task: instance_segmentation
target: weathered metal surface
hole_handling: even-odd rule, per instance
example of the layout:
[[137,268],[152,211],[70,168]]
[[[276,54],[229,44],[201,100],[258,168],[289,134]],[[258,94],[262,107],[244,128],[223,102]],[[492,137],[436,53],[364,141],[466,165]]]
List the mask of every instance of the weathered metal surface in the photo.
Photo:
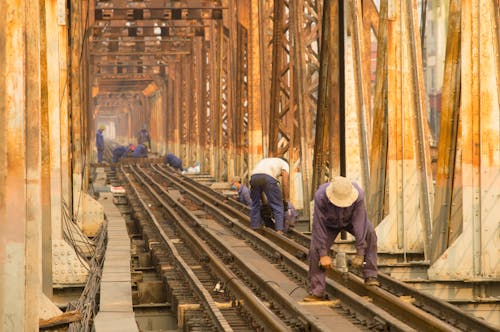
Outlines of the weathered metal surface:
[[370,180],[367,189],[367,210],[369,218],[376,227],[387,213],[387,207],[384,203],[386,193],[387,177],[388,125],[387,102],[388,88],[386,81],[388,66],[388,57],[387,53],[388,45],[388,1],[381,1],[380,6],[380,14],[378,24],[378,33],[377,37],[378,41],[376,65],[376,77],[374,98],[371,147],[370,156]]
[[[2,236],[0,242],[0,269],[2,276],[0,283],[0,324],[2,330],[11,331],[21,331],[32,322],[25,322],[28,317],[25,306],[26,288],[25,266],[26,262],[25,252],[26,246],[26,221],[27,204],[25,175],[26,165],[25,149],[26,145],[25,126],[26,76],[25,57],[17,54],[25,54],[26,50],[25,31],[25,1],[8,1],[0,3],[0,9],[4,16],[5,27],[0,31],[0,42],[4,45],[0,53],[0,138],[3,143],[0,149],[0,234],[8,234],[8,237]],[[21,77],[13,79],[17,74]],[[18,301],[12,301],[15,297]]]
[[[26,144],[20,152],[25,151],[26,160],[25,181],[26,198],[25,235],[25,305],[25,323],[28,327],[37,321],[39,317],[39,312],[38,308],[41,300],[42,279],[41,281],[42,268],[40,260],[42,253],[42,179],[41,136],[42,130],[41,125],[42,111],[42,79],[41,74],[42,60],[41,51],[42,15],[40,2],[25,2],[25,16],[30,19],[24,22],[25,34],[25,71],[26,75],[25,96],[25,140]],[[16,222],[23,222],[23,220],[16,220]]]
[[[447,42],[441,114],[440,139],[439,138],[435,196],[433,215],[433,228],[430,259],[433,263],[462,232],[462,223],[456,224],[451,221],[454,217],[452,205],[452,194],[453,196],[457,152],[460,106],[460,86],[461,10],[461,1],[454,0],[450,2],[448,33]],[[462,214],[458,213],[456,218]]]
[[468,279],[495,280],[499,278],[498,257],[500,246],[498,239],[498,215],[497,211],[499,197],[494,188],[499,188],[500,162],[500,112],[498,100],[499,65],[498,60],[498,23],[496,19],[498,4],[492,1],[479,0],[472,2],[462,2],[461,21],[460,76],[460,123],[458,129],[459,136],[456,150],[460,155],[455,164],[453,188],[454,193],[446,203],[453,205],[462,205],[461,215],[451,215],[461,221],[463,231],[456,239],[432,265],[428,271],[430,279]]
[[338,115],[340,106],[339,101],[339,56],[338,51],[339,32],[338,30],[339,14],[337,2],[325,1],[323,8],[322,33],[320,60],[320,65],[318,95],[318,103],[316,120],[315,143],[313,166],[312,190],[315,191],[318,186],[328,180],[333,174],[340,175],[340,164],[333,164],[334,158],[332,155],[336,155],[337,161],[340,161],[339,150],[340,152],[339,121],[335,116]]
[[[416,252],[424,250],[428,256],[430,224],[430,202],[432,193],[430,168],[429,147],[430,140],[428,135],[423,91],[422,68],[420,49],[416,45],[420,44],[418,30],[414,27],[417,23],[416,14],[416,5],[410,1],[398,3],[391,3],[389,9],[390,21],[388,27],[388,71],[387,82],[388,86],[387,121],[387,156],[381,155],[381,159],[387,157],[386,173],[387,179],[387,191],[384,204],[387,213],[377,229],[379,251],[396,252]],[[373,140],[372,144],[383,144],[385,143]],[[382,13],[380,24],[383,24]],[[382,194],[378,186],[378,193]]]

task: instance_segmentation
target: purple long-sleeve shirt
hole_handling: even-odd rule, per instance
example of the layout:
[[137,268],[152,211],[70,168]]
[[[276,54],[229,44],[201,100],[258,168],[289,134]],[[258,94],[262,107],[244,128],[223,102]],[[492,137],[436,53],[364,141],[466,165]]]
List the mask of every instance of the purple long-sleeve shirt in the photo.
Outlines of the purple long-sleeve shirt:
[[364,193],[357,183],[353,182],[352,183],[359,193],[357,200],[349,207],[343,208],[333,205],[326,196],[326,189],[330,183],[325,183],[318,188],[314,198],[314,213],[312,229],[312,244],[317,249],[320,256],[324,256],[328,255],[329,248],[326,247],[328,231],[347,229],[355,236],[355,246],[358,255],[364,256],[367,246],[366,237],[368,220],[364,200]]

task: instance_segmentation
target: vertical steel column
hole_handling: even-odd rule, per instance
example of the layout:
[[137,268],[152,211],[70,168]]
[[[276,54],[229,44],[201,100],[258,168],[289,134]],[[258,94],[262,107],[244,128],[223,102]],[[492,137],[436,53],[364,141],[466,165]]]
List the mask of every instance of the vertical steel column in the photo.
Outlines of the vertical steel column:
[[[454,206],[462,204],[462,214],[455,217],[461,221],[462,232],[437,259],[428,270],[430,279],[468,279],[495,280],[499,278],[498,257],[491,253],[497,253],[500,249],[498,238],[498,229],[500,174],[500,94],[500,76],[498,16],[498,2],[490,0],[461,1],[460,44],[460,108],[457,144],[457,155],[453,175],[453,191],[450,201],[445,203]],[[480,297],[485,295],[479,293],[474,295]]]
[[269,131],[269,152],[270,156],[278,156],[279,126],[280,104],[281,79],[280,81],[283,58],[282,46],[283,40],[283,29],[282,24],[284,8],[284,0],[274,0],[273,32],[272,51],[272,70],[271,83],[270,106]]
[[191,100],[192,98],[192,70],[191,66],[192,60],[192,56],[184,55],[181,60],[181,68],[182,72],[181,79],[181,106],[179,115],[180,145],[181,152],[180,153],[180,157],[186,167],[191,165],[192,160],[191,151],[189,143],[190,129],[190,118],[193,113]]
[[[377,228],[379,251],[398,252],[404,253],[413,252],[423,252],[428,258],[429,251],[431,220],[431,200],[433,195],[432,176],[430,169],[430,137],[427,125],[423,79],[423,72],[418,25],[416,1],[410,0],[399,2],[389,2],[388,13],[390,18],[388,26],[387,62],[388,66],[387,87],[388,94],[387,101],[387,137],[386,192],[380,193],[388,213]],[[376,145],[385,143],[374,139],[372,151],[378,151]],[[385,14],[381,12],[379,33],[383,31],[382,27]],[[372,168],[372,180],[380,169]],[[385,155],[381,155],[379,160],[384,160]]]
[[[72,170],[71,156],[70,117],[70,87],[69,83],[71,79],[69,72],[68,73],[69,65],[70,53],[68,45],[68,40],[67,3],[63,0],[57,0],[57,23],[59,26],[59,52],[57,57],[59,69],[59,96],[57,96],[57,104],[60,110],[59,117],[55,123],[55,127],[59,121],[59,128],[54,128],[55,131],[60,130],[60,136],[55,137],[54,143],[60,142],[60,146],[59,151],[54,151],[54,154],[60,154],[60,165],[55,166],[61,168],[62,188],[62,203],[68,207],[68,211],[73,211]],[[53,225],[53,240],[58,239],[62,239],[62,224],[57,225]],[[56,195],[61,195],[57,190]],[[56,208],[61,209],[60,205]]]
[[221,44],[222,48],[220,69],[221,76],[220,80],[221,86],[221,97],[220,110],[221,110],[219,126],[221,126],[221,134],[219,167],[221,168],[221,181],[228,181],[228,159],[232,156],[229,154],[231,137],[230,138],[231,130],[230,116],[229,113],[229,82],[230,78],[229,67],[229,36],[226,35],[226,30],[222,24],[221,29]]
[[237,123],[238,119],[237,115],[238,109],[237,91],[238,77],[238,13],[236,0],[227,0],[228,6],[227,14],[228,13],[227,22],[224,17],[223,21],[227,26],[229,33],[226,46],[227,52],[227,78],[226,82],[227,90],[227,147],[226,170],[227,181],[234,176],[236,171],[236,162],[234,159],[237,155]]
[[235,174],[244,177],[248,175],[248,104],[249,100],[248,95],[248,34],[246,29],[240,24],[238,24],[237,61],[238,68],[237,73],[236,95],[237,105],[236,115],[234,118],[235,122],[234,133],[236,146],[235,153]]
[[28,227],[27,211],[28,213],[26,173],[27,161],[26,150],[27,146],[26,135],[27,119],[29,115],[26,108],[27,102],[26,89],[28,82],[24,79],[28,76],[25,59],[27,55],[26,25],[29,24],[26,18],[26,1],[1,1],[0,9],[7,24],[0,31],[0,43],[2,47],[0,54],[0,139],[4,144],[0,150],[0,221],[0,233],[5,235],[0,245],[0,300],[0,331],[23,331],[31,326],[36,326],[37,322],[29,311],[29,303],[27,285],[26,266],[30,263],[26,258]]
[[182,159],[181,152],[182,128],[182,87],[182,62],[177,60],[174,64],[174,93],[175,97],[174,106],[174,113],[175,115],[172,120],[174,121],[174,149],[173,153]]
[[210,61],[211,75],[210,84],[211,90],[210,97],[211,109],[210,107],[211,141],[211,152],[212,157],[211,168],[212,173],[217,180],[221,180],[222,173],[221,164],[222,134],[222,82],[221,78],[222,74],[222,21],[215,22],[212,20],[210,24]]
[[384,205],[386,190],[387,166],[388,140],[388,126],[387,103],[388,94],[386,81],[388,66],[387,60],[388,16],[388,0],[382,0],[380,4],[380,14],[377,39],[378,43],[377,51],[375,91],[373,117],[373,130],[371,143],[370,166],[370,180],[367,192],[367,210],[369,218],[375,226],[379,224],[387,213],[388,207]]
[[365,54],[363,34],[362,9],[360,0],[349,0],[349,8],[351,16],[350,24],[352,47],[353,52],[354,90],[355,107],[357,108],[357,120],[358,124],[357,129],[359,141],[359,146],[360,174],[356,174],[360,177],[362,186],[365,188],[369,185],[369,157],[371,126],[371,121],[369,105],[369,94],[367,82],[369,83],[370,77],[369,72],[365,72]]
[[[204,68],[203,61],[203,36],[201,37],[194,37],[192,44],[193,62],[193,75],[194,79],[193,90],[193,98],[194,104],[192,108],[193,110],[193,116],[190,120],[192,126],[191,130],[192,150],[192,155],[193,161],[198,161],[202,162],[202,151],[200,141],[203,134],[201,131],[201,125],[202,112],[204,111],[203,104],[204,89],[202,85],[203,81]],[[205,167],[205,165],[201,165],[201,167]]]
[[269,140],[270,136],[269,132],[270,118],[270,110],[271,100],[270,96],[272,71],[272,62],[273,22],[274,0],[259,0],[258,15],[260,50],[259,49],[260,65],[260,71],[261,83],[260,87],[261,95],[261,110],[262,138],[263,142],[262,147],[262,156],[269,156]]
[[449,9],[445,67],[443,87],[440,126],[440,135],[438,152],[435,199],[434,203],[433,226],[430,261],[434,262],[462,232],[462,223],[460,219],[458,225],[453,220],[455,215],[462,215],[452,213],[453,209],[451,202],[454,188],[455,170],[456,164],[460,106],[460,82],[461,14],[461,0],[451,0]]
[[[79,0],[70,0],[70,45],[71,55],[70,60],[71,78],[70,82],[71,110],[71,147],[73,198],[73,208],[78,210],[80,202],[80,192],[83,188],[83,177],[82,122],[83,117],[82,106],[82,74],[81,61],[83,40],[82,31],[82,2]],[[75,209],[72,214],[76,213]]]
[[45,2],[40,2],[40,23],[40,59],[41,65],[40,69],[41,87],[41,182],[42,190],[41,194],[42,214],[42,224],[41,237],[42,245],[41,249],[42,281],[42,291],[48,298],[52,298],[53,293],[52,284],[52,237],[51,220],[52,216],[51,209],[51,185],[50,152],[49,107],[48,52],[47,31],[48,31],[46,15],[46,6]]
[[[370,92],[372,88],[371,73],[372,31],[376,38],[379,34],[378,30],[379,22],[379,14],[376,6],[373,0],[362,0],[362,11],[363,33],[364,53],[362,54],[363,58],[363,68],[364,72],[368,74],[367,78],[363,82],[365,91],[370,95],[369,90]],[[371,112],[373,120],[373,107],[371,98],[368,98],[366,102],[367,102],[366,107]]]
[[314,151],[312,189],[313,191],[326,181],[333,174],[340,174],[340,164],[333,165],[335,158],[338,160],[340,153],[340,135],[338,126],[340,122],[333,116],[338,115],[340,109],[339,90],[339,51],[338,47],[339,35],[338,23],[339,21],[339,10],[337,1],[326,0],[323,7],[322,36],[320,58],[320,69],[318,95],[318,102],[316,122],[315,150]]
[[262,115],[265,109],[263,90],[264,83],[261,71],[261,65],[264,60],[260,57],[262,48],[264,48],[261,37],[261,32],[265,28],[259,24],[259,15],[261,15],[261,11],[259,7],[259,0],[253,0],[249,2],[250,7],[249,9],[250,15],[249,19],[248,40],[248,96],[249,100],[248,111],[248,137],[249,141],[248,152],[248,173],[263,155],[263,119]]
[[[299,0],[291,3],[290,10],[290,28],[293,45],[291,49],[292,61],[294,65],[294,85],[298,130],[297,137],[300,137],[297,148],[300,148],[300,173],[302,180],[302,192],[301,194],[303,203],[299,205],[295,201],[295,207],[303,209],[304,216],[309,216],[309,203],[311,200],[311,195],[310,182],[311,184],[310,172],[312,164],[312,159],[310,155],[313,151],[312,123],[316,114],[317,100],[314,96],[317,88],[317,80],[314,82],[313,76],[318,74],[317,65],[313,62],[318,59],[318,53],[314,49],[319,49],[319,38],[318,34],[319,24],[318,13],[317,9],[321,6],[317,2],[311,1]],[[307,12],[307,17],[303,17],[305,12]],[[295,170],[291,170],[292,177]]]
[[[24,299],[26,327],[37,326],[39,315],[39,306],[42,287],[42,270],[41,262],[42,254],[41,250],[42,246],[42,178],[41,138],[42,132],[41,122],[42,104],[42,78],[41,73],[42,67],[41,58],[45,47],[39,42],[43,31],[41,19],[44,14],[41,10],[39,1],[26,1],[25,6],[24,22],[25,30],[25,57],[25,70],[23,74],[26,76],[25,94],[26,102],[24,110],[25,117],[26,145],[22,146],[26,156],[25,184],[26,196],[26,207],[25,262],[24,266],[26,295]],[[20,73],[16,73],[16,77],[11,77],[12,80],[17,80]],[[17,302],[21,297],[16,297]]]
[[201,89],[202,97],[202,104],[200,118],[200,149],[201,147],[200,156],[201,168],[203,172],[209,172],[210,175],[211,165],[211,160],[213,157],[210,151],[211,142],[210,121],[210,117],[209,117],[211,106],[211,74],[210,67],[211,63],[210,50],[210,39],[207,35],[210,29],[206,28],[205,31],[205,37],[203,41],[202,53],[203,69],[203,73]]

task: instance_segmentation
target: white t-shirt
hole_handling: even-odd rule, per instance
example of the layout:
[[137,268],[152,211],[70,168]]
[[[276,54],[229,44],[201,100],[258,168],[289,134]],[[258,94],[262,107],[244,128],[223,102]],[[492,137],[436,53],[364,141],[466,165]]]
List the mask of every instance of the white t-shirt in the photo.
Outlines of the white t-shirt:
[[276,179],[282,174],[282,169],[289,173],[289,166],[287,162],[280,158],[265,158],[258,162],[252,171],[250,175],[259,174],[266,174],[271,176]]

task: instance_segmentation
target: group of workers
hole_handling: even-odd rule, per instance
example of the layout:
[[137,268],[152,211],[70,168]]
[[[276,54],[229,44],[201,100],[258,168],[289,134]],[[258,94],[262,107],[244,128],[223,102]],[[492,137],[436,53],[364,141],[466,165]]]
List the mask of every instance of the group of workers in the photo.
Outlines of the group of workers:
[[[364,278],[365,284],[369,286],[378,286],[377,273],[377,237],[373,225],[368,219],[364,199],[364,192],[357,183],[342,176],[336,176],[330,181],[319,186],[314,196],[314,207],[311,240],[308,258],[309,262],[309,278],[310,294],[302,300],[308,302],[325,301],[326,271],[334,265],[329,251],[340,231],[346,231],[354,236],[356,253],[350,262],[351,267],[361,270]],[[240,177],[234,177],[231,182],[234,190],[238,190],[238,200],[250,207],[250,219],[251,229],[260,230],[264,225],[269,227],[267,219],[271,209],[274,220],[274,227],[277,233],[282,234],[290,226],[287,217],[292,216],[291,220],[296,219],[296,212],[289,200],[289,164],[284,158],[266,158],[258,162],[250,174],[250,189],[243,184]]]
[[[148,149],[151,149],[151,141],[149,133],[144,126],[138,133],[137,138],[138,143],[135,145],[131,143],[125,146],[121,145],[116,146],[112,151],[112,162],[115,163],[119,162],[120,159],[129,157],[134,158],[148,158]],[[101,125],[96,132],[96,140],[95,142],[97,150],[97,157],[98,163],[103,163],[104,143],[104,137],[103,133],[105,129],[105,126]]]
[[[319,186],[314,196],[314,207],[309,256],[309,276],[310,294],[303,299],[306,302],[324,301],[325,297],[326,271],[334,265],[330,254],[330,249],[339,233],[343,231],[347,231],[354,236],[356,253],[350,263],[351,266],[362,271],[366,286],[378,286],[377,273],[377,237],[372,223],[368,220],[364,197],[364,192],[357,183],[342,176],[336,176],[330,181]],[[265,226],[274,228],[278,234],[283,234],[288,228],[293,226],[297,217],[297,213],[289,200],[289,164],[285,158],[264,158],[256,164],[250,175],[250,188],[243,184],[241,177],[237,176],[231,179],[232,190],[237,190],[238,201],[250,207],[250,227],[255,230],[260,230]],[[113,150],[113,162],[118,162],[122,157],[131,156],[136,158],[147,157],[147,149],[151,147],[151,142],[148,131],[144,128],[138,133],[138,145],[119,146]],[[181,172],[200,172],[200,162],[196,162],[191,167],[184,169],[180,158],[169,152],[164,159],[165,164]],[[98,162],[102,163],[102,154],[104,149],[103,126],[100,126],[96,134],[96,143],[98,154]]]

